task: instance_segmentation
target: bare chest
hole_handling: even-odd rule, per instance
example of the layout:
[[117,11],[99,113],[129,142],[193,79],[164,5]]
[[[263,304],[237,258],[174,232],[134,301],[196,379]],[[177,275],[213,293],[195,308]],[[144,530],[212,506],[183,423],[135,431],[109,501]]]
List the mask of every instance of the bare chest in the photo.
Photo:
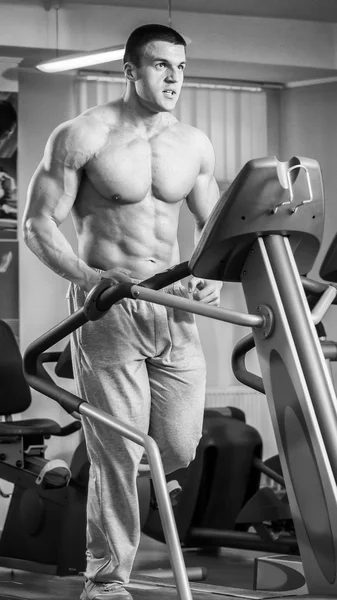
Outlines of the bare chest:
[[190,192],[194,185],[199,172],[199,159],[195,150],[188,142],[170,137],[158,136],[147,141],[141,138],[115,140],[106,146],[90,163],[86,171],[89,180],[99,194],[106,199],[124,199],[128,202],[141,202],[148,194],[167,202],[178,202]]

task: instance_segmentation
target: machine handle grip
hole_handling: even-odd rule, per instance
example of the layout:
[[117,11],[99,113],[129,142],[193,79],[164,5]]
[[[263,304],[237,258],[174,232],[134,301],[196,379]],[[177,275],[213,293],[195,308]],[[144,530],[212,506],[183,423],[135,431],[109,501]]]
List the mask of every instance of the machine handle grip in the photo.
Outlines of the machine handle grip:
[[249,334],[249,335],[240,340],[235,346],[232,355],[231,363],[233,372],[238,381],[259,392],[265,394],[264,384],[262,378],[251,372],[246,369],[245,361],[246,355],[249,351],[255,347],[254,337],[253,334]]
[[138,284],[149,289],[158,290],[171,284],[192,274],[190,269],[188,261],[185,261],[153,276]]
[[[132,283],[126,282],[115,283],[112,279],[103,277],[100,283],[91,291],[87,297],[84,308],[86,316],[88,320],[95,320],[101,318],[106,311],[110,309],[112,305],[126,297],[132,298],[131,291]],[[137,285],[154,290],[159,290],[191,274],[187,261],[186,261],[157,274],[137,284]]]
[[[315,281],[304,276],[301,276],[301,281],[304,289],[307,295],[313,295],[318,296],[322,295],[329,286],[334,286],[331,283],[327,284]],[[337,295],[336,297],[332,302],[332,304],[337,304]]]
[[[48,357],[39,356],[44,352],[79,328],[90,320],[94,320],[103,316],[116,301],[130,295],[130,283],[122,283],[115,285],[109,280],[103,280],[89,293],[84,307],[60,323],[30,344],[24,355],[23,362],[23,371],[29,385],[34,389],[55,400],[70,414],[79,413],[79,406],[83,403],[82,399],[57,385],[48,374],[42,363],[48,361]],[[153,289],[159,289],[177,281],[191,274],[187,261],[183,262],[140,283],[140,285]],[[49,354],[49,360],[56,358],[56,354]]]

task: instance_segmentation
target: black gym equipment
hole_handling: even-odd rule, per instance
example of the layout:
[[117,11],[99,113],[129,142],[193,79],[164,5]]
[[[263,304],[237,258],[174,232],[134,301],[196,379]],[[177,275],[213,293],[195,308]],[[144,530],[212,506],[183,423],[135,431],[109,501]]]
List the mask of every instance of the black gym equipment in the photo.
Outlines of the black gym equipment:
[[[31,391],[22,371],[22,358],[13,331],[5,321],[0,320],[0,415],[6,419],[0,423],[0,478],[14,484],[13,493],[6,495],[10,500],[7,515],[0,538],[0,566],[28,570],[60,576],[74,575],[85,570],[86,524],[86,507],[89,464],[84,440],[80,442],[73,455],[69,467],[63,460],[57,459],[50,460],[45,457],[46,441],[52,436],[67,436],[81,429],[81,421],[77,419],[63,427],[51,419],[35,419],[13,420],[14,415],[25,412],[31,404]],[[63,352],[45,352],[39,358],[39,370],[46,363],[56,363],[55,372],[59,377],[72,377],[70,351],[67,345]],[[150,504],[150,491],[148,481],[140,479],[138,483],[142,527],[147,517]],[[47,372],[43,369],[44,378]]]
[[[225,545],[227,536],[227,545],[263,549],[267,551],[291,552],[290,544],[278,544],[270,536],[241,532],[256,522],[254,515],[258,509],[258,527],[263,527],[262,521],[271,519],[269,514],[271,505],[275,514],[276,503],[268,501],[268,513],[259,500],[259,490],[262,441],[257,431],[245,423],[244,412],[231,406],[221,409],[205,411],[202,437],[194,460],[189,467],[171,474],[166,480],[177,480],[183,489],[174,509],[180,542],[186,547],[195,547],[199,531],[203,536],[208,527],[210,540],[199,540],[199,546]],[[48,460],[44,457],[46,434],[39,445],[32,445],[32,438],[25,433],[24,461],[15,462],[13,458],[18,422],[14,433],[12,420],[5,437],[0,439],[0,476],[8,478],[6,465],[11,464],[11,480],[15,485],[0,545],[0,565],[8,566],[63,576],[82,572],[85,568],[86,501],[89,470],[85,441],[81,440],[74,453],[69,467],[58,460]],[[12,413],[26,408],[25,398],[31,401],[29,386],[23,376],[21,355],[13,333],[7,324],[0,321],[0,337],[4,350],[0,367],[0,381]],[[138,485],[141,525],[143,531],[157,540],[165,541],[153,488],[148,479],[138,478]],[[62,352],[45,352],[39,356],[39,364],[56,363],[55,372],[59,377],[73,378],[69,343]],[[235,532],[235,522],[243,506],[251,510]],[[29,423],[36,437],[42,422],[34,420]],[[70,431],[80,429],[80,421],[74,421]],[[43,481],[39,481],[40,473],[46,471]],[[57,424],[53,423],[51,431],[58,430]],[[265,511],[261,517],[261,507]]]
[[[63,427],[51,419],[33,419],[13,420],[13,416],[26,411],[31,403],[31,392],[23,373],[21,356],[15,336],[7,323],[0,319],[0,372],[1,392],[0,413],[6,420],[0,423],[0,478],[14,484],[6,519],[0,539],[0,565],[15,568],[26,568],[58,575],[76,573],[83,564],[83,553],[81,549],[85,543],[85,495],[73,472],[70,479],[70,469],[64,461],[45,459],[46,440],[53,436],[67,436],[81,429],[81,421],[75,420]],[[83,522],[77,516],[82,510]]]
[[[180,541],[184,548],[227,547],[249,549],[271,552],[298,553],[298,545],[294,535],[290,510],[285,491],[282,498],[269,487],[260,487],[261,473],[284,487],[284,482],[278,457],[273,457],[264,462],[261,460],[262,450],[262,439],[257,430],[246,424],[244,412],[236,407],[205,409],[202,439],[198,447],[194,461],[187,468],[171,473],[166,481],[178,481],[182,490],[173,508]],[[142,487],[138,489],[143,532],[156,540],[165,541],[157,504],[152,486],[149,506],[149,491],[144,481]],[[77,481],[81,478],[83,487],[87,486],[89,467],[85,445],[83,440],[76,450],[71,465],[71,470],[75,472]],[[73,378],[70,344],[68,343],[58,360],[55,371],[58,376]],[[235,374],[237,367],[233,358],[233,369]],[[40,355],[48,360],[48,352]]]
[[[311,597],[337,597],[337,567],[335,558],[337,550],[337,447],[335,442],[337,429],[337,399],[314,323],[324,315],[336,292],[333,287],[300,280],[311,269],[322,241],[324,212],[323,188],[319,164],[311,159],[295,157],[283,163],[273,157],[254,160],[247,163],[212,212],[199,243],[189,263],[183,263],[138,285],[130,283],[113,284],[106,279],[91,291],[83,308],[29,346],[24,359],[25,373],[30,386],[57,400],[69,413],[75,411],[90,418],[99,420],[145,448],[151,470],[155,491],[180,600],[191,600],[191,590],[188,582],[158,449],[151,438],[120,422],[52,383],[38,369],[39,355],[89,320],[101,318],[112,305],[125,296],[177,307],[212,318],[251,327],[260,364],[263,385],[268,401],[307,587]],[[249,314],[213,307],[160,292],[156,290],[190,274],[200,277],[242,282]],[[322,293],[311,315],[304,289]],[[245,592],[232,590],[229,595],[243,597]]]
[[[202,438],[197,450],[195,460],[186,468],[170,474],[166,479],[178,481],[182,489],[177,502],[173,509],[180,541],[184,548],[194,548],[229,547],[283,553],[298,553],[298,546],[293,531],[290,509],[285,497],[281,500],[270,487],[259,487],[262,472],[278,483],[284,485],[278,457],[264,462],[261,460],[262,448],[262,439],[256,429],[246,424],[243,411],[237,413],[230,407],[222,409],[206,410]],[[157,504],[152,503],[142,531],[156,540],[165,541]],[[284,528],[285,521],[289,521],[288,532]]]
[[[186,468],[172,473],[166,477],[167,481],[177,481],[182,489],[173,509],[180,541],[184,548],[224,546],[275,552],[298,553],[297,540],[292,534],[290,509],[285,497],[282,501],[269,487],[260,488],[261,472],[278,483],[284,484],[278,458],[262,462],[262,440],[260,434],[252,427],[246,424],[243,411],[234,407],[205,409],[202,437],[193,462]],[[165,540],[153,487],[149,504],[149,491],[144,481],[142,487],[138,489],[142,522],[142,531],[152,538],[164,542]],[[87,486],[89,465],[83,440],[75,451],[70,470],[81,471],[83,486]],[[70,344],[67,344],[57,363],[55,371],[59,376],[72,377]],[[289,520],[288,531],[283,532],[283,524]]]

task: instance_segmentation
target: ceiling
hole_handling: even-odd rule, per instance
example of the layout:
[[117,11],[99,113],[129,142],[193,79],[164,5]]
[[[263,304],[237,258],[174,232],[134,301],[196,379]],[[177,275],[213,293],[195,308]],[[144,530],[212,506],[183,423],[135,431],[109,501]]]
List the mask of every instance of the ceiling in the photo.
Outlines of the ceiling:
[[[291,20],[310,21],[323,24],[332,23],[337,23],[337,0],[170,0],[0,0],[0,4],[40,6],[49,9],[66,7],[72,5],[88,5],[95,6],[104,5],[128,8],[143,9],[161,9],[168,12],[171,7],[172,18],[174,22],[178,11],[192,13],[213,14],[247,17],[283,19],[289,24]],[[328,68],[308,66],[301,66],[281,64],[269,64],[267,59],[259,64],[251,62],[234,62],[230,60],[202,60],[194,61],[190,58],[189,63],[188,75],[196,77],[201,69],[206,72],[208,77],[221,79],[289,84],[296,82],[337,78],[337,71],[334,64],[328,64]],[[0,87],[2,74],[14,87],[17,76],[17,70],[15,66],[15,57],[22,59],[20,66],[26,68],[32,67],[38,62],[54,57],[54,49],[43,49],[28,47],[12,47],[0,46]],[[121,62],[98,66],[98,70],[112,71],[122,71]],[[12,57],[13,66],[6,63]],[[67,51],[60,51],[60,55],[69,53]]]
[[[333,22],[337,23],[337,0],[205,0],[171,0],[171,11],[178,11],[257,17],[306,20],[311,21]],[[164,8],[168,10],[169,0],[0,0],[4,3],[19,4],[43,5],[49,9],[57,4],[62,7],[68,4],[80,4],[103,5],[145,8]]]

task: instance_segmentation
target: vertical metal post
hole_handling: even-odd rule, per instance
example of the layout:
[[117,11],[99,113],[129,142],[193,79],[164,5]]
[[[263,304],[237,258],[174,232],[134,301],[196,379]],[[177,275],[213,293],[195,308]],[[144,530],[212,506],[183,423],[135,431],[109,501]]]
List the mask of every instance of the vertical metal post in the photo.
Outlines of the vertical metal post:
[[337,482],[337,445],[336,441],[337,423],[337,401],[334,388],[324,357],[301,282],[288,238],[274,235],[264,238],[267,252],[276,282],[301,363],[313,405],[324,440],[324,441],[335,478]]
[[274,315],[274,327],[270,330],[253,330],[255,343],[278,448],[308,589],[311,594],[337,597],[337,488],[333,468],[335,449],[326,447],[325,432],[329,436],[335,427],[335,411],[332,407],[334,394],[333,389],[290,246],[284,236],[276,235],[258,239],[247,259],[242,274],[242,284],[249,312],[254,313],[266,306]]
[[120,435],[145,448],[146,453],[149,463],[152,478],[155,490],[164,533],[168,549],[171,564],[176,583],[179,600],[193,600],[179,538],[171,504],[167,488],[166,481],[159,449],[153,438],[135,428],[116,419],[99,409],[92,406],[84,401],[79,408],[79,413],[91,419],[99,421],[110,427]]

